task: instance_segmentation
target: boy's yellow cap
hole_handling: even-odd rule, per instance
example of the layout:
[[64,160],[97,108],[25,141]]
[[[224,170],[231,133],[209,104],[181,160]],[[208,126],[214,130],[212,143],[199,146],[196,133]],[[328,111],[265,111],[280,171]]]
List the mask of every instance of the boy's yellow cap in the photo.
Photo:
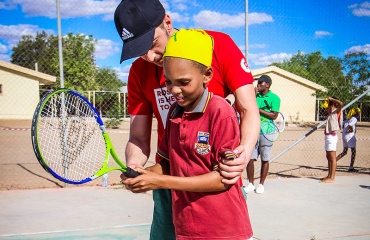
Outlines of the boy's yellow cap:
[[322,103],[321,102],[321,107],[325,109],[328,108],[329,104],[329,99],[327,98],[326,97]]
[[165,51],[163,57],[174,57],[186,59],[194,61],[202,64],[210,68],[212,62],[213,44],[213,40],[211,36],[207,34],[204,30],[198,29],[181,29],[173,34],[167,43]]
[[348,119],[357,114],[361,112],[360,108],[356,107],[351,109],[350,109],[347,115],[347,117]]

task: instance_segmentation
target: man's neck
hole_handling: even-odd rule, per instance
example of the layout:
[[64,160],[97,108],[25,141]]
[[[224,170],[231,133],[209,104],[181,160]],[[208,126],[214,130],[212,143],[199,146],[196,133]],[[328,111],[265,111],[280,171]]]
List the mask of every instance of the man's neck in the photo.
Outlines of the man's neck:
[[263,96],[265,96],[267,93],[268,95],[269,90],[270,89],[267,89],[262,92],[259,93]]

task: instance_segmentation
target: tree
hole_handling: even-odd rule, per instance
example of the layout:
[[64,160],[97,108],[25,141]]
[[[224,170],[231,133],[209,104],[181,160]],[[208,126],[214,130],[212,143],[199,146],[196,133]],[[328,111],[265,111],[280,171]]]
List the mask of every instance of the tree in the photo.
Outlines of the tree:
[[11,62],[14,64],[25,67],[31,69],[35,69],[35,64],[37,64],[39,71],[45,73],[52,75],[56,75],[55,69],[52,65],[52,59],[56,59],[58,56],[58,45],[57,38],[47,35],[44,31],[41,33],[37,33],[35,37],[28,35],[23,35],[17,46],[13,47],[13,52],[11,55]]
[[344,74],[340,59],[331,56],[326,59],[322,55],[320,51],[314,52],[310,54],[304,54],[299,51],[295,56],[294,54],[290,60],[286,60],[282,63],[272,63],[271,65],[276,66],[312,81],[325,87],[329,90],[325,93],[317,92],[317,96],[320,97],[334,96],[340,99],[345,100],[350,97],[349,92],[352,87],[352,82],[347,82]]
[[343,58],[342,62],[344,69],[347,73],[346,77],[348,81],[354,82],[355,85],[358,86],[370,85],[370,56],[369,56],[364,52],[353,52],[345,55],[344,60]]
[[112,69],[108,68],[99,68],[97,69],[96,80],[97,82],[100,87],[99,86],[99,90],[106,91],[119,91],[121,87],[126,85],[126,83],[122,82],[118,77],[117,72]]
[[63,50],[65,86],[67,88],[72,88],[77,91],[92,90],[99,90],[99,86],[95,80],[96,70],[95,60],[94,58],[95,44],[96,40],[91,37],[93,36],[87,36],[82,34],[72,35],[70,32],[68,35],[63,37]]
[[[118,78],[117,74],[114,70],[104,68],[100,69],[96,66],[94,54],[96,41],[91,35],[75,34],[69,33],[62,38],[63,47],[64,87],[79,91],[100,90],[118,91],[123,84]],[[35,37],[28,35],[22,37],[17,46],[13,47],[13,52],[11,56],[11,62],[18,65],[31,69],[35,69],[35,63],[38,63],[38,71],[52,75],[57,76],[57,82],[55,87],[60,87],[60,76],[58,46],[58,37],[54,35],[49,35],[44,32],[37,33]]]

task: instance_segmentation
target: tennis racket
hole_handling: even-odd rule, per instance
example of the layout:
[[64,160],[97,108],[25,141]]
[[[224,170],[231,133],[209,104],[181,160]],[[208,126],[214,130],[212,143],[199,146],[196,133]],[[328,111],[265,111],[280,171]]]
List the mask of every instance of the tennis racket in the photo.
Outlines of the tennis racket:
[[[86,98],[77,92],[69,89],[61,88],[47,93],[38,104],[33,116],[31,132],[32,143],[34,152],[39,162],[44,169],[56,178],[64,182],[72,184],[82,184],[93,180],[112,170],[120,170],[128,177],[137,177],[139,173],[128,167],[119,160],[103,122],[98,112]],[[119,166],[115,167],[108,167],[109,157],[112,156],[115,161]]]
[[[283,132],[285,128],[285,120],[284,115],[280,112],[278,112],[278,114],[277,118],[273,120],[273,125],[274,123],[279,132]],[[271,107],[265,99],[264,102],[269,109],[271,112],[272,110],[272,108]]]
[[280,135],[280,133],[277,127],[273,122],[272,120],[263,120],[261,123],[261,132],[262,134],[267,140],[272,142],[277,141]]

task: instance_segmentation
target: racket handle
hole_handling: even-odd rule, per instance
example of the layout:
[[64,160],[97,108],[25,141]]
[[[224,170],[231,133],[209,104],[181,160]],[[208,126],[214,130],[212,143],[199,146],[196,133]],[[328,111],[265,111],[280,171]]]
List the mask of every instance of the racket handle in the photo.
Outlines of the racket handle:
[[140,175],[140,173],[136,171],[129,167],[127,167],[126,170],[127,171],[123,173],[126,177],[130,178],[134,178]]
[[228,160],[232,160],[238,157],[234,152],[230,150],[228,150],[224,151],[222,154],[221,152],[221,157]]

